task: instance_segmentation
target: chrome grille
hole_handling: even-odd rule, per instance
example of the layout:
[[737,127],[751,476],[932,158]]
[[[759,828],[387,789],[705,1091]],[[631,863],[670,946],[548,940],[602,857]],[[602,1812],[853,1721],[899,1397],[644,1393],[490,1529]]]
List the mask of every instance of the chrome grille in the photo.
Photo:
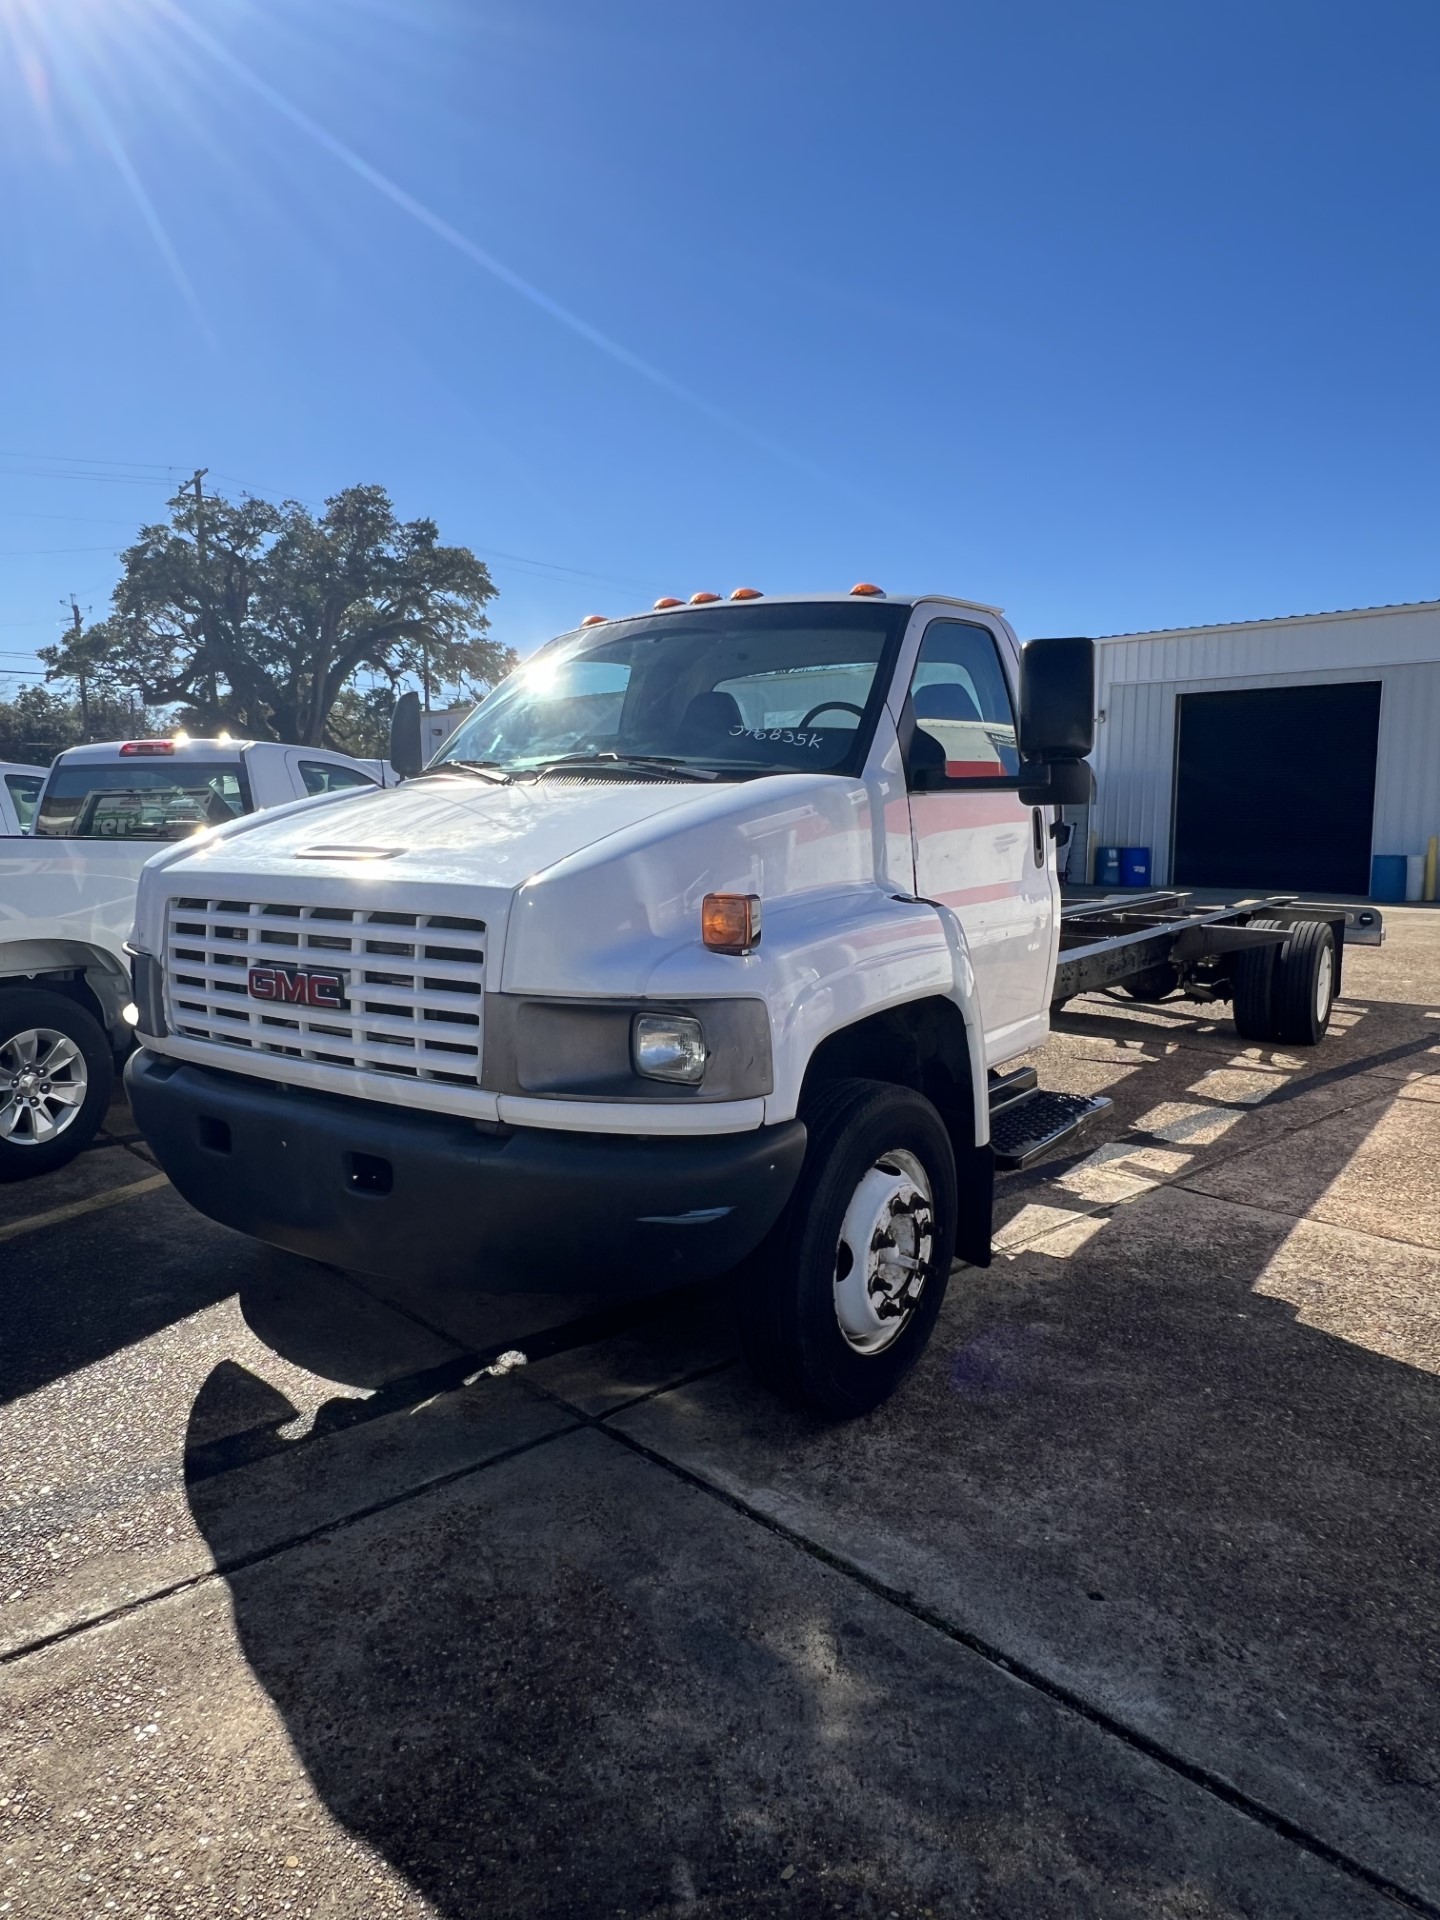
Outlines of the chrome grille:
[[[169,902],[165,964],[166,1020],[172,1032],[191,1040],[343,1068],[476,1088],[480,1079],[485,923],[479,919],[367,909],[180,897]],[[276,966],[337,971],[345,978],[345,1009],[314,1007],[257,999],[248,991],[251,968]]]

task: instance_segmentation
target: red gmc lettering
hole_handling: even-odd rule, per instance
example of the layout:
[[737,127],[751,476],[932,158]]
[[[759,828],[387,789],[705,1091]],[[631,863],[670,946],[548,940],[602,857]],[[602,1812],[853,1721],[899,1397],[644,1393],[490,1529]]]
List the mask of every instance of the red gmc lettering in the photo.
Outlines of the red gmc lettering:
[[269,1001],[333,1010],[343,1009],[346,1005],[343,978],[334,972],[309,972],[277,966],[259,966],[248,969],[248,991],[251,997]]

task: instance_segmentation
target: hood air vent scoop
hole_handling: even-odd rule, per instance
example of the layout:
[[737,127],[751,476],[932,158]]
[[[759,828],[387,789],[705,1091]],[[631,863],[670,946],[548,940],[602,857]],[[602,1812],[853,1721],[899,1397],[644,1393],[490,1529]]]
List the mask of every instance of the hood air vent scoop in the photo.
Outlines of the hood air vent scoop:
[[405,850],[397,847],[378,847],[335,845],[316,845],[298,851],[294,857],[301,859],[317,859],[362,862],[381,860],[396,857]]

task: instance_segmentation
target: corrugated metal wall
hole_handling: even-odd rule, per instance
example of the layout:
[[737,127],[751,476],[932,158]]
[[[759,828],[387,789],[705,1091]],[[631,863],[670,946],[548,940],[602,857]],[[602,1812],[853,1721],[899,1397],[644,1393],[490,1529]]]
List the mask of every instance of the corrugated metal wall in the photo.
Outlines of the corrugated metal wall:
[[1090,843],[1150,846],[1154,884],[1170,881],[1176,704],[1181,693],[1379,679],[1382,685],[1373,852],[1421,853],[1430,834],[1440,832],[1440,604],[1423,608],[1241,628],[1105,641],[1099,649],[1098,707],[1105,716],[1096,733],[1097,808]]

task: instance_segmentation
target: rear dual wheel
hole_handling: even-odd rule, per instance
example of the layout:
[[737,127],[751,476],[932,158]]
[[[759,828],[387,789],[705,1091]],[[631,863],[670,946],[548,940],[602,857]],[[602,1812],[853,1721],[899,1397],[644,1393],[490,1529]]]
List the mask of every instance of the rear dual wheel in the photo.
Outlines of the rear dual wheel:
[[916,1091],[883,1082],[850,1078],[822,1088],[804,1111],[808,1132],[807,1158],[786,1211],[746,1271],[739,1298],[741,1348],[755,1373],[783,1397],[841,1419],[869,1411],[891,1394],[921,1355],[931,1335],[945,1292],[958,1227],[954,1155],[944,1122],[932,1104]]
[[1233,974],[1233,1006],[1236,1029],[1242,1037],[1261,1042],[1308,1046],[1317,1044],[1327,1031],[1335,991],[1336,953],[1333,928],[1324,921],[1299,921],[1286,929],[1283,922],[1258,918],[1247,923],[1258,930],[1287,932],[1286,940],[1243,950],[1236,955]]

